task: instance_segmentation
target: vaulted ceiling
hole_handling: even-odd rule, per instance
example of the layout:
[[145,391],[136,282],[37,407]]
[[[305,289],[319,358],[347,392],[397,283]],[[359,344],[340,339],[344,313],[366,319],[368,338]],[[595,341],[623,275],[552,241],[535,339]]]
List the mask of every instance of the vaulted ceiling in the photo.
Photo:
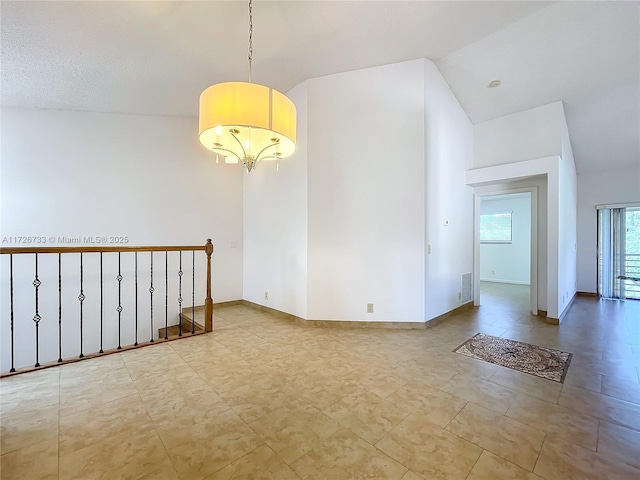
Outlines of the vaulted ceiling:
[[[285,92],[308,78],[423,57],[434,60],[473,124],[559,100],[564,101],[578,173],[637,165],[640,161],[640,2],[519,2],[343,1],[254,1],[253,80]],[[247,79],[248,4],[243,1],[38,2],[1,1],[2,105],[158,115],[196,116],[199,93],[213,82]],[[496,78],[503,84],[491,90],[486,85]]]

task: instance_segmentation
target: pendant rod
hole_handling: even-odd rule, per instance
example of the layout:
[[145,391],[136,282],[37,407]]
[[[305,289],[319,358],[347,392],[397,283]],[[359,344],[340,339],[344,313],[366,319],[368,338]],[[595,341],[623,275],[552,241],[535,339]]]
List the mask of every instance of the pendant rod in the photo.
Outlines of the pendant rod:
[[253,35],[252,8],[252,0],[249,0],[249,34],[248,57],[248,69],[249,83],[252,83],[252,39]]

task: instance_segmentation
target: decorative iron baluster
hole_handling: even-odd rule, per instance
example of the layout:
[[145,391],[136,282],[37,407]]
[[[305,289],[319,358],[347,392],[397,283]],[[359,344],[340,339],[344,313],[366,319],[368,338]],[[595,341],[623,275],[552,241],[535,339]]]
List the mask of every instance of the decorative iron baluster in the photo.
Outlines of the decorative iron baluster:
[[179,294],[178,298],[179,310],[179,336],[182,336],[182,329],[181,325],[182,321],[182,304],[183,300],[182,295],[182,278],[183,274],[182,265],[182,251],[179,251],[179,269],[178,273],[179,281]]
[[83,292],[83,254],[81,251],[80,256],[80,293],[78,297],[80,304],[80,353],[79,358],[84,358],[83,349],[83,303],[86,297]]
[[10,254],[10,307],[11,337],[11,367],[10,372],[15,372],[14,359],[14,300],[13,277],[13,254]]
[[62,303],[61,288],[62,284],[61,271],[61,253],[58,253],[58,283],[59,293],[58,297],[59,305],[59,333],[58,331],[59,337],[59,355],[58,362],[61,363],[62,361],[62,343],[61,339],[62,335]]
[[138,346],[138,269],[137,252],[138,251],[134,252],[135,266],[135,341],[134,346]]
[[165,340],[168,339],[168,251],[165,251]]
[[117,349],[122,349],[121,344],[121,314],[123,309],[121,303],[121,283],[123,278],[121,274],[121,252],[118,252],[118,274],[116,278],[118,282],[118,305],[117,309],[118,315],[118,345]]
[[195,332],[195,250],[193,250],[192,253],[192,332],[190,333],[194,334]]
[[153,323],[153,295],[154,291],[153,282],[153,250],[150,253],[151,260],[150,261],[150,286],[149,290],[150,294],[150,316],[151,322],[150,343],[154,342]]
[[104,353],[103,346],[103,330],[104,310],[103,287],[103,252],[100,252],[100,348],[99,353]]
[[38,277],[38,255],[36,252],[35,257],[35,278],[33,284],[35,288],[35,314],[33,318],[35,325],[36,346],[35,355],[35,367],[39,367],[39,322],[41,321],[41,317],[39,314],[39,287],[41,286],[41,282]]

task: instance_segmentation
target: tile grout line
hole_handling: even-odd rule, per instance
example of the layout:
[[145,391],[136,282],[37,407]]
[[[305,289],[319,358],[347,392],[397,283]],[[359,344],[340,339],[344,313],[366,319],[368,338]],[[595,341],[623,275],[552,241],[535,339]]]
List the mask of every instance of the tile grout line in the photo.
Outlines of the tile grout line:
[[482,448],[482,451],[476,460],[466,476],[465,479],[468,479],[471,475],[475,467],[478,463],[484,452],[487,451],[486,449]]
[[534,473],[539,460],[541,455],[542,450],[547,439],[548,432],[543,432],[545,433],[540,449],[536,458],[536,460],[532,469],[531,472]]
[[443,429],[455,434],[456,433],[449,431],[451,430],[447,430],[447,428],[455,418],[457,418],[460,414],[466,407],[471,402],[467,401],[465,401],[465,403],[461,409],[450,419],[444,427],[442,427]]

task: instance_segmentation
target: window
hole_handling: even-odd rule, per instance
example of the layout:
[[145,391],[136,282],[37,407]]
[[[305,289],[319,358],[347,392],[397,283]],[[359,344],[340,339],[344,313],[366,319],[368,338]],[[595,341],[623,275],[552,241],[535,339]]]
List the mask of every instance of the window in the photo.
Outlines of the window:
[[512,243],[512,211],[503,213],[481,214],[480,219],[480,239],[481,243]]

